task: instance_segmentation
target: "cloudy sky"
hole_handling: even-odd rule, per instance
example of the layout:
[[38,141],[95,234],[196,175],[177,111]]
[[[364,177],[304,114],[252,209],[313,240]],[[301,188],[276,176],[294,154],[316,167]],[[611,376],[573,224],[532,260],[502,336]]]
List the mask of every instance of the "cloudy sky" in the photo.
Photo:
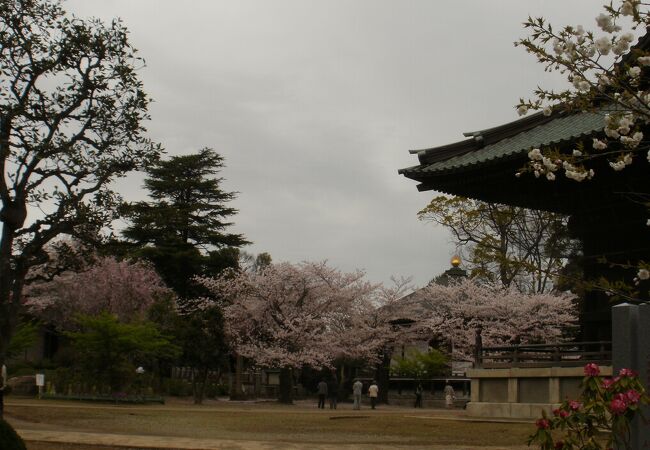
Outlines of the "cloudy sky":
[[[275,261],[327,260],[344,270],[364,268],[372,281],[389,281],[391,275],[412,276],[415,284],[421,285],[447,268],[455,249],[445,229],[418,222],[415,214],[436,194],[416,192],[416,183],[397,175],[397,169],[418,164],[408,150],[437,146],[462,139],[462,132],[491,127],[517,118],[513,105],[540,83],[548,87],[559,82],[512,42],[526,34],[521,25],[528,15],[545,16],[558,25],[581,24],[592,30],[602,2],[597,0],[453,0],[111,0],[68,0],[64,6],[79,17],[122,18],[131,33],[131,40],[148,64],[140,73],[147,91],[155,101],[151,108],[150,136],[164,146],[169,154],[187,154],[208,145],[226,157],[225,189],[241,192],[234,205],[239,209],[233,230],[244,233],[254,244],[245,250],[254,253],[269,252]],[[140,177],[131,177],[122,183],[119,190],[129,199],[144,199]]]

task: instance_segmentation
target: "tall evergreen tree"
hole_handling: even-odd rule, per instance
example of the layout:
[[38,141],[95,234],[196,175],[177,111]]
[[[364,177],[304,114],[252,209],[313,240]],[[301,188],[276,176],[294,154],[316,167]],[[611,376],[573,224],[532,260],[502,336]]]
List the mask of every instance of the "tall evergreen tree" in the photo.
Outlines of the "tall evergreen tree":
[[222,178],[218,176],[224,165],[223,157],[211,149],[205,148],[194,154],[172,157],[158,162],[148,170],[148,177],[144,182],[152,201],[138,202],[127,206],[126,213],[132,224],[123,231],[123,235],[138,246],[137,253],[153,262],[166,283],[173,288],[182,299],[197,294],[191,279],[195,275],[213,275],[228,267],[237,265],[238,248],[249,243],[242,234],[228,233],[227,228],[233,223],[228,220],[238,211],[226,204],[235,198],[236,193],[224,191],[221,187]]

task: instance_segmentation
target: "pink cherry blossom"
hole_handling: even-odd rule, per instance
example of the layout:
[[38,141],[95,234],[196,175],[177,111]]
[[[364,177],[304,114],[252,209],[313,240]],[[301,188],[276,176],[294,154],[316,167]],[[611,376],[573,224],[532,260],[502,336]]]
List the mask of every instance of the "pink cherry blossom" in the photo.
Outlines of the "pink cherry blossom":
[[141,318],[156,299],[163,295],[171,295],[171,291],[166,287],[159,276],[151,266],[142,262],[119,261],[112,257],[100,257],[90,266],[78,272],[66,272],[50,281],[30,285],[26,291],[27,297],[26,306],[36,315],[64,328],[71,326],[73,317],[80,313],[94,315],[105,311],[115,314],[122,320],[128,321]]
[[271,367],[296,368],[306,365],[317,368],[330,366],[336,359],[347,358],[378,362],[383,348],[394,341],[397,332],[390,322],[388,313],[378,307],[387,297],[398,294],[366,281],[362,271],[346,273],[332,268],[325,263],[304,262],[296,265],[287,263],[273,264],[260,273],[239,272],[217,279],[205,278],[198,280],[217,296],[224,299],[224,316],[226,320],[226,331],[236,351],[261,366]]
[[496,285],[476,282],[470,278],[446,286],[434,283],[415,292],[393,305],[395,319],[409,319],[417,322],[418,326],[432,335],[441,336],[453,344],[454,358],[473,360],[476,331],[480,327],[483,347],[538,342],[560,342],[565,339],[563,331],[575,324],[577,317],[571,295],[535,294],[524,294],[513,288],[509,289]]

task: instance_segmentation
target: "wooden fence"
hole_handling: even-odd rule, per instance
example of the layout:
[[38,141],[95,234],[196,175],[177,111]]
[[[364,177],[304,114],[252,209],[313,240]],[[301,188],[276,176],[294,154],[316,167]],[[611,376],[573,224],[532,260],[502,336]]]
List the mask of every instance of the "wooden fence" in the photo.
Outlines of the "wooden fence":
[[592,362],[602,365],[611,365],[612,355],[612,348],[611,341],[596,341],[592,342],[581,342],[546,344],[536,344],[478,348],[476,365],[478,368],[547,367],[570,367],[581,366]]

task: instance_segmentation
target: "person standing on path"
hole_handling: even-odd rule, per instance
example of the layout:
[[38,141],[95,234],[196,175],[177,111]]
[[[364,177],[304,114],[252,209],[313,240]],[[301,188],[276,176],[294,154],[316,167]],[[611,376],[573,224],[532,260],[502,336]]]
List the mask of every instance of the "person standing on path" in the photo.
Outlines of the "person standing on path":
[[446,384],[443,392],[444,394],[445,400],[445,404],[447,408],[453,408],[454,404],[455,397],[455,393],[453,388],[450,384],[448,380],[447,379]]
[[326,382],[322,378],[320,382],[319,382],[317,387],[318,391],[318,408],[320,409],[324,409],[325,405],[325,399],[327,395],[328,391],[328,387]]
[[338,380],[336,376],[334,376],[331,381],[330,385],[328,386],[328,390],[330,402],[330,409],[337,409],[338,385]]
[[416,388],[415,393],[416,398],[415,399],[415,408],[422,408],[422,404],[423,388],[420,382],[418,385]]
[[370,398],[371,406],[373,410],[375,409],[379,390],[375,380],[373,380],[372,383],[368,389],[368,394]]
[[360,410],[361,399],[363,386],[362,382],[358,379],[356,379],[352,387],[353,389],[353,398],[354,402],[353,405],[353,409],[358,410]]

